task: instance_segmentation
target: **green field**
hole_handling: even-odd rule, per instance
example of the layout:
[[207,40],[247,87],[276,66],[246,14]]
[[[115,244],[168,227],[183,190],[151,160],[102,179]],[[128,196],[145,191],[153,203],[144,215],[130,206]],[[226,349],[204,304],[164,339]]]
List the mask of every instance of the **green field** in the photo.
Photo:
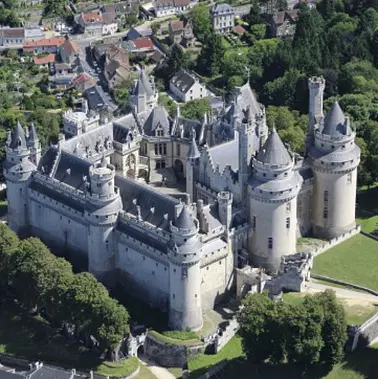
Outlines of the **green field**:
[[356,223],[361,225],[361,230],[367,233],[372,233],[376,230],[378,229],[378,215],[368,218],[364,218],[360,217],[356,219]]
[[378,267],[378,243],[372,239],[359,234],[332,248],[326,252],[316,257],[315,256],[313,270],[314,273],[346,281],[350,283],[367,287],[374,290],[378,290],[378,272],[375,267]]
[[[378,312],[378,305],[367,302],[363,306],[361,303],[355,304],[353,302],[346,299],[339,299],[339,301],[343,306],[345,311],[347,323],[351,325],[360,325],[362,324],[376,313]],[[292,304],[299,304],[303,301],[304,294],[300,293],[287,293],[283,295],[283,300]]]

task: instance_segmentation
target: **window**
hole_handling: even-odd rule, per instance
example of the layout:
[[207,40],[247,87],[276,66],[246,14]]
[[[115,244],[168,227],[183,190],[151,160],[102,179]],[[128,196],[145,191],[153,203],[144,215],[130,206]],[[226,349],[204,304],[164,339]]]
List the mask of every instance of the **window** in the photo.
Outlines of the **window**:
[[180,156],[180,151],[181,149],[180,144],[177,144],[176,147],[176,155],[179,156]]
[[328,191],[326,191],[328,190],[324,191],[324,203],[328,203]]
[[97,183],[97,187],[101,187],[101,183]]
[[268,239],[268,249],[272,249],[273,247],[273,239],[274,238],[270,237]]
[[326,207],[324,207],[323,212],[323,218],[326,219],[328,218],[328,208]]
[[252,219],[252,228],[255,229],[256,227],[256,216],[253,216]]
[[155,155],[158,155],[158,144],[155,144],[154,147],[155,151]]
[[182,268],[181,271],[181,279],[187,279],[188,273],[187,268]]
[[348,173],[347,178],[347,183],[348,185],[352,184],[352,173]]
[[290,217],[287,217],[286,220],[286,228],[289,229],[290,229]]
[[286,206],[286,211],[289,212],[291,211],[291,203],[287,203]]

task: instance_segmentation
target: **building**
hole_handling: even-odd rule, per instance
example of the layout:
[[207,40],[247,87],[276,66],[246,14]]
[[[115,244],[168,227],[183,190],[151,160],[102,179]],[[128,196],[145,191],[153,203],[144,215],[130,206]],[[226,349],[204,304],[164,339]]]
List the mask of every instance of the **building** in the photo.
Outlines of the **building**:
[[113,12],[103,13],[103,20],[102,35],[112,35],[117,32],[118,28],[118,24],[116,16],[117,15]]
[[107,48],[105,55],[104,70],[104,74],[109,90],[113,90],[115,86],[119,84],[130,76],[131,68],[129,61],[129,55],[127,51],[121,47],[116,45],[112,45]]
[[89,36],[101,36],[103,33],[103,16],[100,10],[94,10],[94,11],[78,14],[80,15],[75,16],[75,23],[77,27],[77,31],[80,33],[83,33]]
[[138,38],[133,40],[124,41],[122,42],[122,46],[130,53],[143,54],[141,53],[148,54],[153,54],[155,51],[155,47],[151,38],[143,37],[142,38]]
[[211,8],[211,19],[212,25],[214,32],[219,33],[230,33],[235,25],[235,12],[233,8],[229,4],[223,3],[222,4],[218,4]]
[[[236,268],[243,268],[248,264],[274,275],[293,261],[299,262],[291,268],[294,273],[305,261],[308,267],[302,276],[308,276],[312,257],[295,256],[296,240],[310,233],[321,238],[333,238],[355,229],[355,204],[358,166],[360,154],[350,122],[336,101],[324,118],[323,111],[323,92],[326,84],[323,78],[309,79],[310,103],[305,158],[293,153],[284,145],[275,129],[268,131],[264,106],[258,102],[249,84],[235,88],[231,102],[224,106],[219,115],[205,114],[201,120],[191,120],[181,117],[179,107],[173,119],[157,101],[157,93],[153,79],[142,71],[131,93],[132,113],[112,121],[103,111],[98,118],[83,105],[81,110],[65,113],[65,134],[60,135],[58,144],[50,146],[43,156],[35,128],[31,126],[27,135],[19,122],[8,136],[5,149],[4,175],[7,183],[8,225],[19,234],[38,236],[56,250],[74,251],[75,257],[84,259],[90,272],[108,285],[118,284],[144,301],[169,313],[169,324],[174,330],[200,329],[203,323],[202,314],[226,297],[234,282]],[[174,197],[161,190],[162,183],[172,192],[174,180],[185,182],[186,192]],[[153,185],[158,175],[162,176],[158,185]]]
[[188,10],[194,3],[191,2],[191,0],[154,0],[153,3],[153,8],[157,18],[161,17],[165,17],[170,15],[181,14]]
[[4,46],[21,45],[24,43],[25,39],[25,32],[24,28],[23,28],[22,28],[0,27],[0,46]]
[[116,21],[119,27],[123,27],[127,16],[138,16],[139,12],[139,1],[121,1],[117,3],[104,4],[100,9],[103,15],[110,14],[114,15]]
[[179,21],[170,21],[168,27],[169,36],[171,44],[180,44],[186,47],[193,47],[195,40],[192,24],[190,20],[183,19]]
[[171,79],[169,83],[169,89],[177,99],[181,102],[185,102],[193,100],[207,97],[209,94],[205,86],[200,83],[198,78],[192,74],[189,74],[185,69],[180,69]]
[[292,10],[278,11],[272,16],[271,23],[272,35],[276,37],[289,37],[294,35],[295,33],[296,24],[298,20],[300,9],[294,9]]
[[59,55],[62,62],[65,63],[72,65],[76,60],[78,57],[82,52],[82,51],[75,41],[72,40],[68,38],[66,38],[64,42],[59,48]]
[[45,38],[45,34],[42,28],[40,27],[31,27],[29,28],[25,28],[25,40],[28,41],[33,41]]
[[129,30],[125,38],[125,40],[131,41],[134,40],[141,38],[148,38],[152,36],[153,34],[152,29],[149,27],[140,26],[138,27],[134,27]]
[[33,59],[34,64],[39,66],[41,69],[44,68],[49,68],[51,64],[55,63],[56,57],[56,55],[54,54],[48,54],[47,56],[41,57],[34,56]]
[[59,47],[64,43],[66,39],[63,37],[55,37],[57,38],[43,39],[36,41],[28,41],[24,42],[23,47],[23,52],[36,54],[43,53],[54,53],[54,54],[58,53]]

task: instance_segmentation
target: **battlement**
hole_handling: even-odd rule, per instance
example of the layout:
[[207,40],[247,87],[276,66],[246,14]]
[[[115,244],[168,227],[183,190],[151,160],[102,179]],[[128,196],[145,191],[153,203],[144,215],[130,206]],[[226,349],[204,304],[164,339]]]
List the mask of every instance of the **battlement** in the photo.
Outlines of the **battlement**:
[[103,181],[103,182],[111,180],[114,177],[115,173],[115,166],[110,164],[105,165],[107,166],[102,166],[100,163],[99,165],[95,165],[90,167],[89,172],[90,172],[91,180],[98,181]]
[[325,80],[323,76],[318,77],[316,76],[312,76],[314,77],[310,77],[308,81],[308,85],[310,89],[320,88],[324,89],[326,84]]
[[233,198],[233,194],[231,192],[227,191],[222,191],[218,193],[217,197],[219,202],[232,202]]

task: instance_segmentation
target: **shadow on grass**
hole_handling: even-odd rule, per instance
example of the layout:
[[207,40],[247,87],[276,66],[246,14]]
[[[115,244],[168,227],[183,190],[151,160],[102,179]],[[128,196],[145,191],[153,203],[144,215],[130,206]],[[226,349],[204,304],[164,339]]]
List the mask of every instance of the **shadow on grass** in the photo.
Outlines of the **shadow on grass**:
[[42,318],[38,316],[33,316],[15,304],[11,301],[0,303],[0,353],[21,357],[31,361],[41,360],[46,363],[55,364],[68,369],[76,368],[80,370],[84,370],[95,369],[101,362],[95,353],[73,341],[70,341],[61,335],[59,330],[53,328]]

